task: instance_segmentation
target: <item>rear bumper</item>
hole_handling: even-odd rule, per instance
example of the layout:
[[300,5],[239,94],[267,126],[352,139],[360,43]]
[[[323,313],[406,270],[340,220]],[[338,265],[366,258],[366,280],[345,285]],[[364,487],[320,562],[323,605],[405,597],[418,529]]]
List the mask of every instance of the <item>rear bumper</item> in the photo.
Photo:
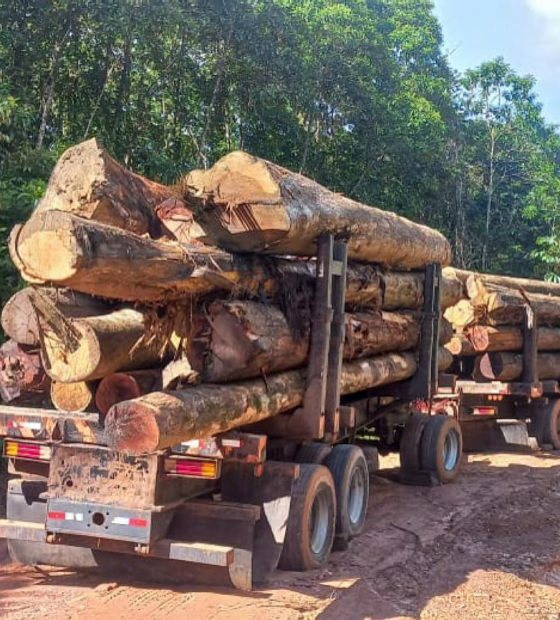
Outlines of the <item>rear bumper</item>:
[[250,590],[252,586],[252,553],[247,550],[222,545],[194,542],[187,542],[164,538],[149,546],[138,546],[131,542],[96,538],[89,536],[49,532],[42,524],[16,520],[0,519],[0,538],[36,543],[45,543],[55,545],[70,545],[75,547],[94,548],[119,553],[127,553],[147,557],[179,561],[218,567],[226,568],[233,586],[243,590]]

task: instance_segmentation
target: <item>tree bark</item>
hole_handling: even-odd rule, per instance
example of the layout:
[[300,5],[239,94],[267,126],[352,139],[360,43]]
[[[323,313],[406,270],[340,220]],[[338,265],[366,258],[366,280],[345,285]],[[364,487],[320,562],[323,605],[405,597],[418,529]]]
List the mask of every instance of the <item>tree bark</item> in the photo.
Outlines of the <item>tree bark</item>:
[[[28,287],[17,292],[7,302],[2,310],[1,320],[2,328],[7,336],[20,344],[38,347],[40,343],[38,323],[32,299],[34,292],[33,288]],[[63,288],[38,287],[37,292],[49,300],[69,318],[79,318],[89,316],[105,314],[111,311],[111,307],[103,301],[78,292]]]
[[533,279],[520,278],[502,275],[481,273],[449,267],[444,269],[444,276],[450,278],[455,278],[461,281],[465,285],[465,289],[473,292],[469,297],[474,297],[481,291],[483,291],[486,284],[509,288],[516,290],[522,290],[528,293],[534,293],[555,296],[560,296],[560,283],[549,282]]
[[427,263],[436,262],[446,265],[451,261],[451,248],[445,237],[438,232],[391,213],[363,205],[330,191],[309,179],[268,162],[237,150],[224,157],[208,171],[197,170],[190,173],[185,182],[187,203],[196,205],[197,220],[203,227],[212,241],[231,251],[311,256],[316,254],[316,239],[326,232],[343,235],[349,239],[349,258],[406,269],[423,268]]
[[129,308],[123,308],[103,316],[68,320],[69,327],[76,335],[76,342],[70,347],[66,335],[47,317],[41,317],[42,337],[42,356],[45,369],[51,378],[56,381],[67,382],[90,381],[118,371],[138,369],[156,365],[161,362],[161,343],[146,334],[145,314]]
[[[475,369],[473,375],[474,379],[505,381],[513,381],[521,377],[523,372],[523,356],[519,354],[507,352],[494,352],[487,353],[475,359]],[[539,353],[537,356],[537,371],[539,380],[556,379],[560,379],[560,354],[556,353]]]
[[[284,313],[277,307],[249,301],[216,301],[194,313],[192,320],[192,330],[188,338],[188,358],[192,368],[198,373],[202,382],[221,382],[256,377],[298,367],[304,364],[309,352],[309,322],[302,326],[300,338],[295,335]],[[404,351],[419,346],[421,323],[421,314],[401,314],[381,312],[346,314],[346,339],[343,354],[345,360],[374,356],[382,353]],[[449,337],[449,330],[444,328],[440,331],[444,343]]]
[[[293,370],[272,375],[265,380],[258,379],[226,384],[203,384],[183,390],[154,392],[133,400],[122,402],[112,407],[105,421],[106,436],[109,447],[128,453],[143,453],[166,448],[181,442],[207,437],[238,427],[254,423],[293,409],[302,403],[305,391],[305,370]],[[341,391],[344,395],[359,392],[369,388],[405,380],[413,376],[417,369],[416,356],[411,353],[395,353],[343,364],[341,379]],[[440,370],[444,370],[453,361],[449,352],[441,351]]]
[[[483,352],[518,351],[523,350],[523,334],[521,328],[508,326],[496,327],[479,325],[469,328],[461,336],[455,335],[447,348],[455,355],[478,355]],[[560,328],[548,328],[544,327],[537,330],[537,346],[540,351],[560,351]]]
[[[155,238],[159,237],[164,233],[156,211],[157,206],[169,199],[181,200],[177,191],[136,174],[124,168],[103,149],[97,139],[93,138],[72,147],[63,153],[52,173],[45,193],[34,213],[41,213],[52,210],[66,211],[87,219],[91,219],[142,235],[148,233]],[[198,230],[195,224],[191,214],[191,222],[194,228]]]
[[509,325],[523,323],[524,307],[530,304],[536,313],[539,324],[560,324],[560,297],[555,297],[534,293],[528,293],[487,283],[484,287],[484,291],[480,291],[471,301],[475,308],[475,312],[482,315],[482,322],[492,325]]
[[27,402],[34,400],[48,392],[50,380],[43,369],[41,363],[39,351],[25,348],[10,339],[0,347],[0,396],[5,404],[14,401]]
[[[150,240],[116,228],[58,211],[36,214],[23,226],[16,226],[10,236],[9,247],[12,260],[28,282],[39,284],[48,282],[93,295],[128,301],[158,302],[218,291],[229,291],[233,296],[278,297],[286,290],[292,295],[295,287],[305,287],[310,294],[314,292],[315,261],[281,259],[270,257],[232,255],[214,248]],[[419,309],[423,304],[424,273],[384,273],[370,265],[352,264],[348,268],[347,304],[353,307]],[[462,288],[455,278],[442,278],[442,304],[450,304],[456,300]]]
[[106,415],[110,408],[114,405],[120,402],[133,399],[153,391],[162,389],[162,371],[158,369],[151,369],[125,373],[116,373],[108,375],[101,380],[96,391],[95,398],[96,405],[101,414]]
[[91,382],[82,381],[71,383],[64,383],[54,381],[51,385],[50,393],[52,402],[56,409],[62,412],[69,413],[76,413],[85,411],[93,404],[95,389]]
[[[270,376],[266,381],[259,379],[223,385],[215,384],[204,384],[180,391],[154,392],[139,398],[119,403],[111,408],[105,421],[106,434],[109,447],[125,452],[140,453],[163,449],[184,441],[211,436],[241,426],[254,423],[292,409],[301,404],[305,390],[305,370],[285,372]],[[349,393],[409,378],[416,372],[417,364],[415,355],[408,353],[383,356],[344,364],[341,381],[342,393]]]

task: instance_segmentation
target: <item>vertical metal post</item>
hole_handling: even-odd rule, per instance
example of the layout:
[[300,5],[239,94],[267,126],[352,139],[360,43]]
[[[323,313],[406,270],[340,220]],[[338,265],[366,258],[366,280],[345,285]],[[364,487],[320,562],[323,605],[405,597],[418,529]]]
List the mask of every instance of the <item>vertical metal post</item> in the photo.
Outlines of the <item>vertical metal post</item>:
[[332,278],[334,237],[330,234],[321,236],[317,242],[316,290],[315,295],[313,316],[310,335],[311,340],[306,379],[306,390],[301,408],[297,409],[293,414],[291,428],[294,434],[302,437],[313,438],[323,438],[325,426],[325,414],[326,390],[328,371],[328,363],[331,335],[331,328],[333,316],[332,300]]
[[346,243],[335,241],[333,246],[332,281],[332,300],[333,313],[328,360],[325,406],[325,432],[329,440],[335,439],[339,432],[340,426],[339,412],[340,398],[340,385],[345,334],[345,297],[348,247]]
[[524,306],[523,327],[523,381],[527,383],[536,383],[539,379],[538,375],[537,358],[538,346],[537,317],[536,313],[528,303]]

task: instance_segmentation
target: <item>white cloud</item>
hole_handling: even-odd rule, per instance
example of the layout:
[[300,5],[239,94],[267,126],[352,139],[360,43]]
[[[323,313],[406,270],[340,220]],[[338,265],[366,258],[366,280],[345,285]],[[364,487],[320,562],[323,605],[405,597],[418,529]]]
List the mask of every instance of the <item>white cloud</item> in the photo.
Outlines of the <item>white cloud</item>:
[[526,0],[528,7],[538,19],[543,29],[543,41],[548,49],[549,53],[553,52],[555,56],[560,56],[560,0]]

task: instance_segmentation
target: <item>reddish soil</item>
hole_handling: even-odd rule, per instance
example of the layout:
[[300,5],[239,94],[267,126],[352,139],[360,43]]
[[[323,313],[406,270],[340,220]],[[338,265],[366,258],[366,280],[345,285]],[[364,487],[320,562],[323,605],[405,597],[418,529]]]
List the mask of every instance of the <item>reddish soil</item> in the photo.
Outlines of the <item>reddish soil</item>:
[[[560,620],[560,456],[549,453],[470,456],[457,483],[435,488],[403,486],[385,477],[376,477],[371,485],[372,497],[365,533],[351,543],[347,551],[334,553],[327,569],[303,574],[277,572],[268,588],[249,593],[208,587],[166,586],[130,581],[117,574],[100,576],[53,569],[15,566],[6,559],[0,569],[0,617],[4,620],[37,620],[50,617],[60,620],[178,619],[215,620],[363,620],[367,618],[374,620]],[[393,456],[382,463],[386,468],[396,465]]]

